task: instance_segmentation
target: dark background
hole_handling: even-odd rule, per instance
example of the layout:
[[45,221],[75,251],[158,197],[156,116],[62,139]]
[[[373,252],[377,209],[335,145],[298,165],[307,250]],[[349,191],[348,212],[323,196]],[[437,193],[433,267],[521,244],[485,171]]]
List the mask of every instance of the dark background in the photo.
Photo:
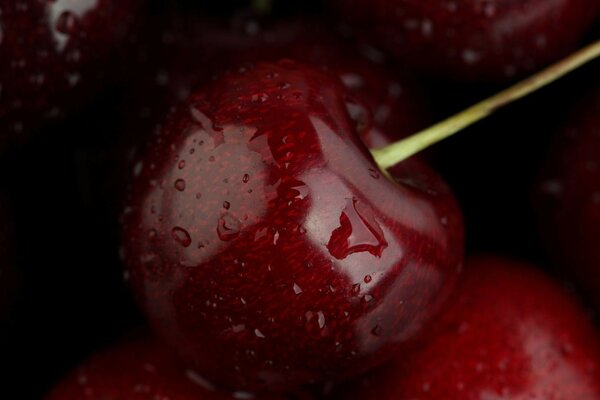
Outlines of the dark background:
[[[92,103],[68,120],[37,133],[27,145],[13,148],[0,158],[0,181],[12,204],[16,228],[18,292],[9,321],[0,327],[0,399],[36,399],[47,390],[53,382],[95,350],[114,341],[134,327],[144,324],[123,282],[123,270],[118,257],[118,186],[113,177],[127,172],[116,171],[123,115],[129,111],[126,98],[127,85],[123,83],[106,88]],[[552,134],[586,89],[597,83],[600,63],[595,62],[438,145],[434,150],[433,163],[455,191],[466,218],[468,251],[496,253],[530,261],[552,273],[538,237],[535,214],[530,199],[532,182]],[[423,79],[426,94],[431,104],[433,121],[440,120],[495,92],[500,88]],[[176,5],[186,11],[225,16],[235,7],[247,5],[246,1],[227,2],[227,6],[216,6],[207,1]],[[280,1],[275,3],[275,14],[324,12],[315,1]],[[147,13],[156,16],[164,12],[166,2],[156,2],[164,5],[151,4]]]

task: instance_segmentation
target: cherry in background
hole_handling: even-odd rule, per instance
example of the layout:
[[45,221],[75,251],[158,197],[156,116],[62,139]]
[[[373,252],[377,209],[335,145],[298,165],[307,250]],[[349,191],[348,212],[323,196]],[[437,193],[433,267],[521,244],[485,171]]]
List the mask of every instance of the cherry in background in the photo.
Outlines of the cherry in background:
[[[427,113],[419,88],[413,78],[398,71],[390,72],[380,54],[365,50],[361,53],[353,40],[330,28],[330,22],[310,14],[303,17],[284,17],[278,20],[240,12],[229,18],[208,18],[197,15],[174,13],[169,17],[162,17],[149,24],[148,40],[139,51],[139,61],[144,66],[137,69],[147,72],[136,78],[133,102],[137,110],[136,118],[128,122],[127,131],[143,136],[151,132],[169,108],[184,101],[194,88],[210,81],[214,75],[228,69],[258,61],[276,61],[283,58],[288,58],[322,67],[336,73],[350,90],[353,100],[351,108],[361,119],[363,135],[370,148],[382,146],[425,127],[427,123]],[[370,107],[373,111],[372,118],[367,118],[370,114],[364,107]],[[127,110],[132,109],[128,103]]]
[[493,257],[479,257],[467,261],[466,268],[449,300],[426,334],[414,343],[410,354],[399,357],[389,365],[349,386],[340,399],[387,399],[456,400],[502,399],[593,400],[600,399],[600,336],[582,308],[561,286],[540,272],[525,264]]
[[[122,342],[96,354],[78,367],[54,387],[45,400],[73,400],[77,399],[100,400],[110,399],[115,400],[228,400],[250,398],[246,393],[235,393],[231,395],[217,391],[205,380],[190,370],[186,370],[174,360],[167,349],[159,342],[149,337],[139,336]],[[256,400],[268,400],[264,397]],[[275,396],[267,399],[275,400]]]
[[596,89],[594,93],[588,96],[575,107],[574,111],[557,135],[542,169],[534,193],[535,203],[538,214],[541,234],[545,240],[547,249],[557,265],[583,288],[596,307],[600,307],[600,105],[600,90]]
[[230,73],[197,92],[174,113],[137,163],[123,218],[124,261],[128,267],[131,283],[141,306],[156,331],[191,367],[215,382],[246,390],[285,390],[304,383],[351,377],[387,360],[399,344],[414,336],[446,297],[461,267],[463,250],[462,219],[457,204],[441,179],[419,164],[402,164],[396,172],[398,185],[383,177],[357,134],[356,122],[347,111],[349,92],[335,76],[288,60],[277,63],[262,63]]
[[436,1],[406,0],[329,0],[347,21],[364,33],[368,40],[395,56],[399,61],[423,72],[464,80],[487,81],[504,81],[534,71],[559,58],[575,48],[584,33],[593,23],[600,7],[600,2],[596,0],[492,0]]
[[138,13],[142,0],[99,0],[95,1],[57,0],[0,0],[0,24],[1,28],[0,43],[0,130],[0,144],[17,139],[27,131],[57,119],[78,106],[100,88],[107,71],[119,64],[113,59],[119,47],[125,45],[128,31]]

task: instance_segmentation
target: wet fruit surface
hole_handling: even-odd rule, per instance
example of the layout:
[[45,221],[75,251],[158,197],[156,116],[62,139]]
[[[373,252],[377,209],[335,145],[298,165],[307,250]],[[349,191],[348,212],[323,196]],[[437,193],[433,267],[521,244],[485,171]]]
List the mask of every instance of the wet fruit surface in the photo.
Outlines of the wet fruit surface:
[[465,270],[448,302],[428,332],[413,345],[411,354],[399,358],[388,366],[350,386],[342,399],[460,399],[464,400],[497,399],[595,400],[600,398],[600,336],[580,305],[569,296],[562,287],[528,265],[491,257],[481,257],[468,260]]
[[418,163],[401,164],[394,172],[400,184],[392,184],[380,173],[357,134],[356,122],[347,111],[348,91],[334,76],[285,59],[277,64],[263,63],[228,74],[195,94],[173,114],[134,169],[134,181],[124,209],[124,257],[135,293],[155,330],[196,370],[216,382],[238,388],[281,390],[317,380],[347,378],[384,361],[398,345],[414,335],[445,298],[462,263],[462,217],[452,196],[442,180]]
[[504,0],[478,0],[429,2],[418,0],[331,0],[348,21],[363,30],[374,44],[388,51],[404,63],[411,65],[420,71],[461,79],[500,81],[513,78],[538,69],[575,48],[582,35],[592,24],[600,7],[598,0],[528,0],[524,1]]
[[20,137],[27,131],[58,118],[87,98],[99,85],[110,64],[110,58],[118,46],[124,45],[127,31],[140,7],[141,0],[0,0],[0,7],[0,128],[0,143]]
[[[313,17],[284,19],[279,21],[263,20],[257,17],[236,16],[229,20],[192,18],[176,14],[166,21],[162,19],[150,26],[155,36],[160,31],[159,47],[152,40],[150,48],[140,50],[141,63],[153,65],[139,81],[136,90],[139,116],[132,129],[143,135],[151,131],[169,108],[185,100],[194,88],[207,82],[216,74],[228,69],[258,61],[276,61],[283,58],[290,58],[334,72],[349,89],[354,98],[353,112],[363,119],[362,135],[369,147],[379,147],[412,133],[426,126],[428,114],[419,90],[413,78],[396,70],[393,75],[384,64],[381,53],[367,54],[366,50],[361,53],[352,39],[343,37],[333,29],[327,29],[327,21]],[[372,108],[372,115],[364,111],[364,107]]]
[[73,400],[78,399],[101,400],[167,400],[220,400],[252,398],[249,393],[235,393],[231,395],[218,391],[207,381],[192,371],[184,369],[173,358],[161,343],[149,337],[139,337],[121,343],[96,354],[74,370],[45,397],[48,400]]
[[579,104],[557,136],[543,168],[535,188],[535,197],[541,232],[546,242],[547,248],[562,271],[575,279],[579,285],[585,289],[587,294],[597,307],[600,307],[600,249],[598,242],[600,233],[600,90],[588,96]]

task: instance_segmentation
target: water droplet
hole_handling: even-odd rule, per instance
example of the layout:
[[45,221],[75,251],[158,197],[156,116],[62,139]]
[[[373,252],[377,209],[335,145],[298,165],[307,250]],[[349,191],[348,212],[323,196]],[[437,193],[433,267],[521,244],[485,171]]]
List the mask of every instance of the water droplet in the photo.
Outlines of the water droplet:
[[375,217],[371,208],[358,200],[354,199],[347,199],[347,203],[342,212],[339,219],[341,225],[333,231],[329,241],[327,247],[331,255],[338,259],[344,259],[353,253],[362,252],[368,252],[377,257],[381,257],[382,252],[388,245],[381,228]]
[[217,232],[220,239],[224,241],[229,241],[235,239],[239,235],[242,225],[241,221],[240,221],[230,213],[226,212],[221,217],[218,222]]
[[177,179],[175,182],[175,188],[179,191],[184,191],[186,187],[186,183],[185,180],[181,179]]
[[362,301],[365,303],[369,303],[375,298],[371,295],[366,294],[366,295],[363,296]]
[[357,295],[359,292],[360,294],[361,286],[361,285],[357,283],[355,284],[353,284],[352,287],[351,292],[352,290],[352,294]]
[[320,329],[323,329],[326,323],[326,321],[324,313],[321,311],[320,310],[317,314],[318,318],[318,324]]
[[371,275],[366,275],[364,278],[364,282],[367,283],[369,283],[373,280],[372,279]]
[[263,338],[264,340],[265,336],[259,329],[255,329],[254,332],[257,337],[262,338]]
[[242,183],[247,183],[249,181],[250,177],[248,174],[244,174],[243,177],[242,181],[244,182]]
[[184,169],[186,165],[186,161],[184,160],[180,160],[182,161],[179,161],[178,165],[178,169],[182,170],[183,169]]
[[189,247],[192,241],[190,236],[188,232],[184,229],[180,227],[174,227],[172,230],[172,235],[173,239],[179,243],[184,247]]
[[298,295],[302,293],[303,292],[300,286],[295,283],[293,285],[293,290],[296,295]]
[[230,206],[230,202],[226,201],[224,201],[222,206],[223,206],[224,209],[229,210]]
[[379,179],[380,177],[380,173],[377,169],[373,168],[368,168],[370,176],[374,178],[375,179]]
[[65,11],[61,13],[56,21],[55,27],[57,31],[63,34],[68,35],[72,33],[77,26],[78,19],[77,15],[69,11]]
[[472,65],[476,63],[481,59],[481,55],[476,51],[472,49],[464,49],[462,53],[462,59],[466,65]]
[[378,325],[377,325],[371,330],[371,334],[378,337],[380,336],[382,332],[382,328]]

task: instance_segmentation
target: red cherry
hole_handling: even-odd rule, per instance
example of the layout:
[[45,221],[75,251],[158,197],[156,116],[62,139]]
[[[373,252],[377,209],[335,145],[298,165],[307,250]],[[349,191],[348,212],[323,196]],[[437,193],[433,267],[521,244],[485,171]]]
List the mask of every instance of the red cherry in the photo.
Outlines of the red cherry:
[[[162,19],[153,25],[154,36],[161,36],[145,45],[150,48],[142,52],[142,62],[153,66],[147,75],[141,78],[136,92],[142,94],[138,100],[141,120],[133,121],[133,130],[151,132],[157,122],[156,116],[162,116],[172,106],[184,101],[195,86],[208,82],[215,73],[245,63],[260,61],[277,61],[283,58],[290,58],[328,69],[339,76],[354,98],[353,110],[362,121],[363,137],[369,147],[380,147],[415,132],[427,125],[426,111],[420,93],[413,79],[407,75],[398,73],[392,75],[382,61],[359,53],[354,42],[327,28],[327,23],[323,20],[313,18],[266,21],[253,17],[237,16],[228,21],[197,18],[176,15],[166,20]],[[373,109],[373,115],[365,111],[365,107]]]
[[0,142],[19,137],[24,132],[63,115],[70,109],[75,107],[100,86],[101,78],[108,67],[107,63],[118,45],[122,44],[128,27],[139,8],[140,0],[98,0],[94,1],[56,0],[0,0],[0,118]]
[[600,336],[580,305],[559,285],[540,272],[520,263],[491,257],[483,257],[469,260],[463,275],[439,316],[426,335],[413,345],[412,353],[397,357],[393,363],[348,388],[344,399],[420,399],[424,400],[537,399],[557,400],[561,399],[600,400]]
[[163,400],[226,400],[252,398],[249,393],[235,393],[231,396],[224,392],[216,391],[209,382],[192,371],[183,369],[160,343],[148,337],[143,337],[121,343],[96,354],[73,371],[62,381],[58,383],[46,397],[46,400],[73,400],[78,399],[101,400]]
[[284,390],[309,382],[353,376],[387,359],[398,345],[414,335],[445,298],[462,263],[462,217],[450,191],[440,179],[418,163],[402,164],[396,172],[400,182],[394,185],[381,174],[356,132],[355,124],[346,110],[349,93],[333,75],[287,60],[277,64],[263,63],[228,74],[195,94],[174,113],[136,166],[123,220],[124,259],[129,269],[132,286],[154,329],[198,372],[221,384],[251,390]]
[[536,208],[539,214],[540,229],[551,255],[564,272],[575,279],[584,289],[596,306],[600,308],[600,249],[598,242],[600,235],[600,136],[598,128],[600,124],[600,91],[596,91],[578,106],[558,135],[542,170],[535,189]]
[[461,1],[383,0],[330,0],[348,21],[364,32],[376,44],[387,50],[403,63],[428,73],[469,80],[501,81],[536,70],[574,49],[582,35],[591,25],[597,16],[600,4],[597,0],[520,0],[465,0]]

